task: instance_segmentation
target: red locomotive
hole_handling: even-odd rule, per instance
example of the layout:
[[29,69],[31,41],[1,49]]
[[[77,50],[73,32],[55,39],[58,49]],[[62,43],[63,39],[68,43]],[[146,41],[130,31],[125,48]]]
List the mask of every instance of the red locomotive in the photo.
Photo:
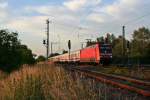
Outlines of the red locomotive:
[[110,44],[105,44],[97,43],[95,44],[90,46],[82,49],[80,50],[75,51],[70,53],[70,56],[69,53],[64,54],[50,58],[53,62],[64,63],[83,63],[98,64],[109,64],[111,62],[112,56],[112,48]]

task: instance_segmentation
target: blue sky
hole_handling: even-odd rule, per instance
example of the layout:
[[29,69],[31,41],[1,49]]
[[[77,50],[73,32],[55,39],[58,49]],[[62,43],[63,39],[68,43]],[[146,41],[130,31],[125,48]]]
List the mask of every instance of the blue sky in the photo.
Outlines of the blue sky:
[[[64,49],[67,49],[67,43],[68,39],[72,39],[72,45],[73,49],[71,50],[76,50],[81,48],[81,42],[85,42],[85,39],[90,38],[95,39],[99,36],[105,36],[106,33],[112,33],[116,35],[116,36],[121,35],[121,30],[122,25],[126,25],[126,38],[132,39],[132,34],[134,30],[140,27],[144,26],[150,28],[149,12],[150,6],[150,0],[0,0],[0,28],[6,28],[12,31],[19,31],[19,37],[22,41],[22,43],[28,45],[33,51],[35,53],[39,55],[41,54],[45,55],[45,48],[42,44],[42,40],[46,38],[45,32],[46,28],[45,19],[49,18],[52,23],[50,25],[50,42],[61,42],[54,45],[54,52],[60,52]],[[141,19],[137,19],[144,15],[147,15]],[[125,23],[130,22],[127,24]]]
[[7,0],[10,2],[8,2],[10,5],[11,6],[15,8],[16,8],[17,5],[17,9],[19,6],[19,8],[23,8],[21,7],[32,5],[30,6],[37,5],[44,5],[51,4],[60,5],[61,4],[63,0]]

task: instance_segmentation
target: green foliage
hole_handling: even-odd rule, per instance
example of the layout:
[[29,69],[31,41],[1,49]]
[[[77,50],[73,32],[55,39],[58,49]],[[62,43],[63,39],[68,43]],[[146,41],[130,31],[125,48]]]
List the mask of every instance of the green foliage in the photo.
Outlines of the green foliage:
[[1,70],[9,72],[20,67],[20,65],[25,64],[32,64],[34,63],[34,59],[32,53],[33,52],[26,47],[28,46],[22,45],[21,45],[20,41],[18,39],[18,33],[16,32],[10,32],[7,30],[0,30],[0,69],[3,69]]
[[105,38],[102,36],[97,38],[97,42],[103,43],[107,43],[111,44],[115,38],[114,34],[110,34],[108,32],[106,38]]
[[98,37],[97,40],[97,42],[104,43],[104,40],[105,42],[103,35],[102,37]]
[[122,36],[118,36],[120,37],[114,39],[112,43],[112,48],[113,50],[112,49],[113,55],[114,57],[118,57],[122,56]]
[[41,55],[37,57],[39,58],[36,59],[36,62],[41,62],[46,60],[46,57],[45,57]]
[[68,51],[64,50],[63,50],[62,54],[68,53]]
[[[125,48],[126,53],[126,57],[129,52],[131,58],[132,57],[150,57],[150,30],[144,27],[140,28],[139,29],[134,31],[133,35],[133,39],[131,41],[125,40],[126,44],[126,50]],[[123,44],[123,38],[124,37],[120,36],[116,38],[113,36],[112,42],[113,56],[116,57],[120,57],[122,56],[123,48],[122,50]]]
[[138,57],[145,57],[150,56],[150,30],[144,27],[140,28],[139,29],[134,31],[133,35],[133,39],[131,45],[131,56]]
[[112,36],[114,35],[110,35],[108,32],[107,35],[105,39],[105,42],[108,43],[112,43]]
[[87,41],[86,47],[96,44],[96,41]]
[[21,45],[18,47],[18,51],[20,55],[21,59],[21,64],[32,64],[36,61],[35,60],[33,57],[32,51],[29,49],[28,48],[26,45]]
[[[106,38],[102,37],[97,38],[97,42],[103,43],[107,43],[112,44],[113,61],[114,64],[114,61],[119,61],[119,63],[124,62],[126,58],[130,57],[133,62],[136,62],[134,61],[141,63],[139,62],[143,63],[143,62],[145,63],[150,62],[149,60],[150,58],[150,30],[148,28],[142,27],[143,28],[139,28],[139,29],[134,31],[133,33],[132,40],[130,40],[130,41],[124,38],[125,42],[125,56],[123,56],[123,37],[121,36],[116,37],[112,34],[107,34]],[[127,62],[129,61],[127,61],[125,61]],[[127,60],[129,59],[126,59]]]
[[60,55],[59,53],[53,53],[52,55],[51,53],[49,57],[52,57]]

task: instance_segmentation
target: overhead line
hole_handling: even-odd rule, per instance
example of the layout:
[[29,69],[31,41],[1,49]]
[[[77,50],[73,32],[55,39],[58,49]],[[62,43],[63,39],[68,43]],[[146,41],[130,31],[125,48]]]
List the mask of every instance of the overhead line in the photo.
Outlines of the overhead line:
[[127,25],[130,23],[132,23],[139,20],[144,18],[145,17],[149,16],[150,14],[150,12],[146,14],[137,18],[127,22],[127,23],[124,24]]
[[[77,29],[86,30],[93,31],[97,31],[97,29],[93,29],[85,27],[79,26],[81,25],[76,26],[76,25],[67,24],[60,22],[62,23],[57,22],[59,23],[56,22],[57,25],[60,25],[65,26],[63,25],[67,26]],[[124,24],[125,25],[129,25],[129,24],[139,20],[150,15],[150,13],[144,15],[129,21]],[[111,32],[113,28],[115,28],[115,27],[112,28],[110,28],[110,30]],[[119,25],[120,27],[122,26],[120,25]],[[118,26],[116,26],[117,29]]]

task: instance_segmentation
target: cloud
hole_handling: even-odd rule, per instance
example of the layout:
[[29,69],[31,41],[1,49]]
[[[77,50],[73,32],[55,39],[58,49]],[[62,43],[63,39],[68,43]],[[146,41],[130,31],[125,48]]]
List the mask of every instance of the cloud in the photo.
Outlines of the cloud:
[[79,15],[79,13],[73,13],[69,11],[64,7],[62,6],[48,5],[46,6],[29,6],[25,7],[25,11],[29,14],[34,14],[36,13],[38,17],[39,15],[42,16],[40,15],[44,16],[48,16],[50,19],[51,20],[55,21],[55,24],[69,24],[71,23],[69,22],[74,22],[70,24],[74,25],[76,25],[80,23],[80,18],[82,14]]
[[69,0],[63,3],[65,7],[66,6],[69,10],[76,11],[83,7],[94,6],[100,3],[102,1],[100,0]]
[[65,6],[69,9],[74,11],[77,10],[82,7],[86,4],[86,0],[71,0],[67,2],[64,2],[64,6]]
[[8,2],[5,2],[2,0],[0,2],[0,19],[4,19],[2,20],[0,20],[0,22],[2,22],[6,19],[8,15],[8,11],[7,6],[8,8]]
[[87,15],[87,20],[96,22],[97,23],[101,23],[105,22],[104,17],[105,16],[100,14],[94,13],[90,14],[88,17]]
[[[1,19],[6,18],[6,17],[8,14],[6,10],[2,9],[0,9],[0,17]],[[1,21],[0,20],[0,22],[1,22]]]
[[20,38],[22,43],[28,45],[28,47],[32,49],[34,53],[39,54],[43,54],[43,53],[45,49],[42,44],[42,42],[43,38],[47,35],[45,34],[46,32],[46,27],[45,20],[49,17],[47,16],[31,16],[33,17],[29,16],[17,16],[19,17],[14,17],[10,19],[9,18],[9,22],[8,20],[6,24],[5,22],[5,27],[10,30],[13,31],[17,31],[19,34],[19,38]]
[[17,31],[25,33],[31,33],[37,35],[42,35],[43,33],[44,27],[41,27],[44,25],[44,21],[49,17],[45,16],[37,16],[29,17],[21,16],[19,17],[10,19],[8,23],[5,25],[10,29],[17,30]]
[[146,11],[146,9],[144,9],[147,2],[147,4],[150,4],[150,0],[142,1],[144,0],[116,0],[114,3],[107,6],[103,7],[103,11],[109,15],[115,18],[115,19],[119,19],[120,20],[121,18],[125,18],[126,19],[127,17],[127,20],[132,17],[140,16],[138,15],[145,13],[142,11]]
[[5,8],[9,5],[8,4],[7,2],[0,2],[0,8]]
[[[113,2],[108,4],[106,2],[104,5],[104,0],[66,0],[61,2],[61,4],[55,5],[48,4],[46,5],[32,5],[24,6],[20,9],[15,8],[11,9],[8,9],[8,3],[4,3],[4,0],[3,1],[4,4],[1,4],[1,0],[0,1],[0,18],[3,20],[7,19],[6,23],[2,23],[2,25],[6,25],[9,29],[16,30],[20,33],[21,40],[23,40],[25,44],[29,45],[29,46],[33,51],[33,52],[42,54],[42,52],[45,52],[44,49],[39,49],[42,45],[42,39],[45,37],[46,25],[45,21],[48,17],[52,22],[50,25],[50,40],[55,42],[59,42],[58,35],[61,37],[61,43],[62,41],[61,48],[63,49],[67,48],[66,46],[68,39],[71,39],[73,44],[73,49],[71,50],[75,50],[80,48],[80,44],[81,40],[82,42],[87,38],[91,38],[91,35],[95,36],[102,36],[104,33],[111,32],[117,35],[121,34],[121,26],[126,22],[133,19],[137,18],[138,16],[142,16],[149,12],[150,6],[149,8],[150,0],[113,0]],[[145,25],[149,25],[148,18],[143,21],[141,25],[141,22],[136,25],[131,25],[130,29],[126,26],[126,30],[132,32],[135,28],[134,26]],[[80,39],[78,38],[78,34],[82,35],[81,36]],[[7,18],[8,14],[12,17]],[[36,41],[37,42],[32,42],[32,41]],[[8,13],[8,11],[10,12],[12,13]],[[31,38],[31,40],[28,39]]]
[[[148,10],[141,10],[143,9],[145,4],[150,4],[150,2],[149,1],[135,0],[129,1],[131,0],[116,0],[112,3],[105,5],[101,5],[101,6],[98,4],[102,4],[101,0],[66,0],[68,1],[63,2],[62,5],[49,5],[33,6],[29,6],[24,9],[29,13],[27,14],[36,14],[34,13],[41,14],[36,16],[47,16],[51,19],[53,20],[57,27],[57,31],[59,27],[59,31],[60,29],[62,33],[69,33],[72,28],[72,26],[83,26],[93,28],[93,30],[98,29],[98,30],[103,32],[110,31],[109,28],[113,28],[110,30],[116,32],[115,28],[112,27],[116,26],[114,27],[119,27],[128,21],[133,19],[144,14]],[[65,4],[72,5],[71,7],[76,8],[74,9],[70,8]],[[79,9],[83,7],[85,7],[87,10],[81,11],[81,9]],[[140,10],[136,10],[140,8],[142,8]],[[88,11],[90,8],[91,11],[90,12]],[[88,7],[91,6],[92,8],[91,10],[90,7]],[[74,12],[71,11],[76,11]],[[79,5],[80,3],[80,7]],[[101,27],[101,31],[100,29]]]
[[[27,6],[25,7],[25,11],[31,13],[29,14],[34,13],[36,13],[48,15],[51,15],[52,17],[55,16],[56,13],[61,13],[59,14],[64,13],[65,13],[65,9],[63,7],[59,6],[49,5],[44,5],[46,6],[40,5],[42,6]],[[57,9],[56,10],[56,8],[57,8]]]

